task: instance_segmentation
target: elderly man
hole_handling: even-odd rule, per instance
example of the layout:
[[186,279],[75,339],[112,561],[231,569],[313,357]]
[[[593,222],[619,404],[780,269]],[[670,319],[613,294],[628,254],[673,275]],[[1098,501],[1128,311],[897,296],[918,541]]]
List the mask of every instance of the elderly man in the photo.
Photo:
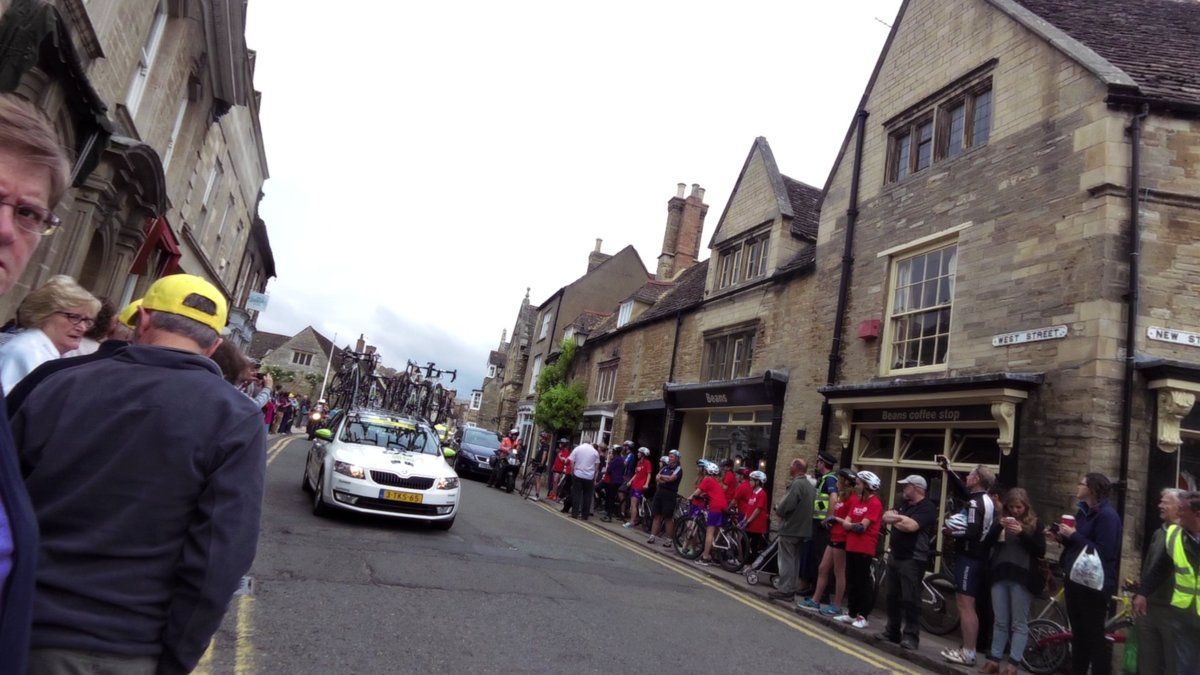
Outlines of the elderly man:
[[[7,293],[21,276],[41,238],[58,227],[60,222],[53,212],[68,186],[69,164],[51,123],[29,103],[14,95],[0,95],[0,293]],[[38,541],[37,526],[26,490],[20,479],[20,470],[6,416],[0,414],[0,590],[0,662],[6,672],[25,672],[29,641]]]
[[[1160,583],[1154,593],[1147,595],[1136,595],[1133,601],[1134,612],[1141,617],[1138,621],[1138,671],[1144,673],[1178,673],[1173,645],[1169,608],[1173,593],[1173,585]],[[1166,488],[1161,491],[1158,509],[1162,525],[1153,534],[1142,569],[1148,573],[1169,556],[1165,546],[1166,536],[1172,527],[1180,521],[1181,497],[1186,492],[1176,488]]]
[[928,483],[922,476],[913,474],[900,481],[905,504],[899,509],[884,512],[881,523],[891,526],[891,550],[887,591],[887,604],[888,622],[885,631],[878,636],[884,640],[898,643],[907,650],[918,649],[921,590],[921,582],[933,551],[938,517],[938,507],[927,499]]
[[265,433],[259,411],[247,397],[226,383],[211,356],[227,319],[227,302],[218,288],[198,277],[181,274],[161,278],[148,289],[139,308],[134,343],[109,358],[54,373],[29,394],[10,422],[42,536],[32,630],[30,673],[95,672],[150,673],[188,672],[196,666],[256,552],[265,470]]
[[1165,663],[1170,664],[1162,673],[1200,673],[1200,644],[1195,637],[1200,634],[1200,596],[1197,592],[1200,576],[1200,492],[1181,493],[1178,499],[1178,523],[1168,526],[1161,541],[1156,537],[1151,547],[1162,546],[1162,551],[1151,550],[1145,565],[1138,594],[1134,601],[1134,612],[1142,616],[1147,615],[1147,598],[1155,597],[1160,588],[1167,588],[1168,606],[1153,608],[1164,615],[1158,625],[1163,635],[1162,643],[1166,646]]
[[778,537],[778,566],[780,578],[779,590],[767,594],[774,599],[793,600],[798,589],[802,550],[812,534],[814,505],[817,493],[813,484],[806,479],[807,465],[803,459],[794,459],[789,468],[790,481],[785,498],[774,508],[781,521]]
[[592,504],[594,497],[594,484],[600,459],[599,452],[607,448],[603,443],[599,443],[600,450],[589,443],[583,442],[573,450],[568,461],[571,467],[571,517],[586,521],[591,514]]

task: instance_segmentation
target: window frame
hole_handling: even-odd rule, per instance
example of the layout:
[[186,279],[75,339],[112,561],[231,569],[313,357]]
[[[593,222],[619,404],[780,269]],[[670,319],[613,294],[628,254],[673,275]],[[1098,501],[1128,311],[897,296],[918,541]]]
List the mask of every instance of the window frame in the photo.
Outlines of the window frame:
[[491,379],[496,377],[497,371],[497,366],[494,364],[488,364],[488,373],[487,378]]
[[[883,333],[881,337],[879,372],[881,376],[916,374],[947,371],[950,360],[950,341],[953,335],[954,299],[957,274],[959,240],[957,235],[925,242],[899,251],[894,251],[887,256],[887,284],[885,296]],[[949,302],[945,306],[949,311],[946,336],[947,344],[944,362],[903,368],[893,367],[895,345],[893,344],[894,324],[896,318],[895,305],[899,269],[902,262],[940,250],[955,248],[954,268],[950,275]],[[943,305],[937,304],[917,309],[910,309],[902,313],[903,316],[911,316],[919,313],[938,311]]]
[[631,320],[634,301],[632,300],[626,300],[619,305],[616,327],[620,328],[628,324]]
[[145,94],[149,80],[165,31],[168,13],[167,0],[159,0],[154,17],[145,41],[139,49],[138,56],[125,97],[124,104],[130,116],[135,119]]
[[550,329],[550,323],[552,319],[552,313],[548,312],[542,316],[542,325],[539,334],[539,341],[546,339]]
[[470,410],[480,410],[481,408],[483,392],[476,390],[477,391],[472,391],[471,398],[469,405]]
[[[894,184],[933,167],[942,161],[957,158],[990,143],[994,114],[994,92],[991,74],[964,86],[954,88],[952,93],[903,117],[900,121],[884,124],[888,139],[885,184]],[[963,128],[960,148],[955,153],[950,146],[953,111],[963,106]],[[977,101],[987,95],[987,126],[982,139],[976,139]],[[920,165],[921,131],[929,123],[931,134],[928,165]]]
[[[770,240],[774,219],[755,227],[750,231],[723,245],[717,252],[717,273],[715,281],[715,290],[722,290],[740,285],[745,282],[765,277],[769,269]],[[752,262],[755,269],[751,269]]]
[[709,332],[703,336],[703,344],[700,380],[706,382],[731,380],[749,376],[752,370],[758,328],[757,321]]
[[530,383],[528,391],[529,394],[536,394],[537,381],[543,366],[543,354],[539,354],[534,357],[531,368],[531,374]]
[[595,395],[597,403],[609,403],[613,401],[615,394],[615,386],[619,362],[617,361],[610,361],[597,364],[597,382]]
[[292,359],[291,363],[295,365],[307,366],[311,366],[315,353],[292,349]]

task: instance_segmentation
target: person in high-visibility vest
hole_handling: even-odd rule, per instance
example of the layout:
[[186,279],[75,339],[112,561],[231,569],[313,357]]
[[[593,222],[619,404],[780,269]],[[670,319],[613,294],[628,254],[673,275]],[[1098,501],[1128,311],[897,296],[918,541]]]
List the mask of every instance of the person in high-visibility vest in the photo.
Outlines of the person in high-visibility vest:
[[1169,642],[1175,649],[1174,673],[1200,673],[1200,598],[1200,491],[1192,491],[1184,494],[1180,500],[1179,523],[1168,527],[1163,543],[1165,551],[1149,553],[1138,594],[1133,601],[1134,614],[1145,616],[1147,611],[1147,598],[1165,584],[1172,583],[1168,624],[1173,638]]
[[817,478],[813,514],[813,532],[804,556],[804,561],[801,578],[809,589],[815,587],[818,575],[819,565],[829,541],[829,531],[826,521],[836,506],[838,499],[837,477],[835,471],[836,459],[827,452],[821,451],[814,462]]

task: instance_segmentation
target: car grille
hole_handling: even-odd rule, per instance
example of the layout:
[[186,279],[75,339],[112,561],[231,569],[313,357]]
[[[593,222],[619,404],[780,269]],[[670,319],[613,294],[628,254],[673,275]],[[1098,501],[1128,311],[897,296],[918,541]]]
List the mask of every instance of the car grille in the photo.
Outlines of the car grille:
[[436,515],[438,506],[432,505],[416,504],[364,497],[358,497],[353,505],[360,508],[389,512],[431,516]]
[[403,478],[393,473],[378,471],[371,471],[371,476],[374,482],[383,485],[408,489],[419,490],[429,490],[434,484],[434,478],[426,477],[415,477]]

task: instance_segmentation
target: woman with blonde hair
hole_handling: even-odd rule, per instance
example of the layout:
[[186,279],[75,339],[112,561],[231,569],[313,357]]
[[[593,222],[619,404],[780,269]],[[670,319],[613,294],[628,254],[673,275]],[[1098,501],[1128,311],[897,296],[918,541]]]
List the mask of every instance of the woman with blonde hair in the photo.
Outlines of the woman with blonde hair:
[[45,284],[32,292],[23,300],[18,310],[18,323],[26,328],[0,348],[0,384],[8,392],[22,379],[40,364],[62,357],[66,353],[78,348],[85,333],[93,326],[102,303],[69,276],[57,274]]
[[[1005,493],[1002,499],[1003,512],[990,529],[984,543],[991,550],[990,563],[991,594],[994,620],[990,654],[982,669],[986,673],[1016,674],[1022,660],[1028,639],[1028,617],[1033,597],[1041,593],[1043,583],[1039,561],[1045,554],[1046,546],[1043,528],[1031,505],[1027,492],[1020,488],[1014,488]],[[1011,634],[1011,644],[1005,660],[1005,646],[1009,644]]]

